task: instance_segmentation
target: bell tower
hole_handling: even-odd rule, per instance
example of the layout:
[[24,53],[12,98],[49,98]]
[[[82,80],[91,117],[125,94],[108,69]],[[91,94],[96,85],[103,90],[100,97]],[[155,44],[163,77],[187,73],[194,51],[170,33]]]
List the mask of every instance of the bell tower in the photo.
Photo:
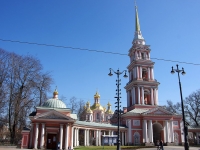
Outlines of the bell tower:
[[129,81],[125,87],[127,94],[127,110],[129,111],[137,107],[143,108],[148,107],[153,107],[157,105],[158,105],[158,88],[159,82],[157,82],[154,78],[154,62],[151,61],[150,56],[150,50],[151,52],[150,46],[145,44],[145,41],[143,37],[141,32],[140,27],[139,19],[137,6],[135,6],[135,33],[134,38],[132,42],[132,46],[129,51],[128,55],[130,59],[130,63],[127,67],[129,74]]

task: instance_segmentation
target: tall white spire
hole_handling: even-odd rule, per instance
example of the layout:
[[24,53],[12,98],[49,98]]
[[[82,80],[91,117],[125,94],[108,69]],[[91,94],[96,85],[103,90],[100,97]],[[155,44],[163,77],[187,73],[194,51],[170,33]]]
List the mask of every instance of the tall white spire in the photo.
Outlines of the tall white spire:
[[135,33],[134,37],[133,44],[135,43],[136,44],[140,44],[145,45],[145,43],[144,39],[140,30],[140,25],[139,21],[138,10],[136,4],[135,5]]

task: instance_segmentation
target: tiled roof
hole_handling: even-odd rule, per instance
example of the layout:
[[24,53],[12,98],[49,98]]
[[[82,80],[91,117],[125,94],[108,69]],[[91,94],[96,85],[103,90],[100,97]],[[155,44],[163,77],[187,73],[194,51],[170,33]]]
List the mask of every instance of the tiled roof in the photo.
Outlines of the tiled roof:
[[151,109],[142,109],[136,108],[128,112],[127,113],[127,114],[132,113],[141,114],[150,110]]
[[[73,124],[76,125],[78,125],[92,127],[96,127],[111,128],[117,128],[117,125],[112,124],[100,123],[93,122],[81,121],[77,121]],[[121,129],[125,128],[124,129],[128,127],[125,126],[120,126]]]

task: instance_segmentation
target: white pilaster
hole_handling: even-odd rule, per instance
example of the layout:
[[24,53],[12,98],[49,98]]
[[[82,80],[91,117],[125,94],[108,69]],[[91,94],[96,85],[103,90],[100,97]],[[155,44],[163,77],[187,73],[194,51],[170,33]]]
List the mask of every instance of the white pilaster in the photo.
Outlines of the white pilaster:
[[135,59],[138,59],[138,54],[136,50],[135,53],[135,57],[136,55]]
[[140,87],[138,85],[138,104],[140,104]]
[[151,69],[151,75],[153,81],[154,79],[154,72],[152,67]]
[[44,128],[45,124],[43,122],[42,125],[41,134],[40,145],[40,149],[43,149],[44,147]]
[[66,123],[65,136],[65,150],[67,150],[69,145],[68,143],[69,131],[69,127]]
[[89,135],[90,130],[88,128],[87,133],[87,146],[89,146],[90,145],[89,140],[90,140]]
[[131,120],[129,118],[128,123],[128,143],[132,143],[132,138],[131,125]]
[[139,77],[139,73],[138,75],[139,72],[139,69],[137,65],[136,68],[136,79],[140,78]]
[[159,105],[158,100],[158,87],[156,90],[156,105]]
[[77,128],[77,146],[79,146],[79,128]]
[[148,134],[149,138],[149,142],[153,143],[153,131],[152,124],[152,120],[149,120],[148,125],[148,132],[149,130]]
[[74,128],[74,147],[78,146],[77,145],[77,128]]
[[148,68],[148,80],[150,80],[150,68]]
[[156,88],[154,88],[153,92],[154,90],[154,102],[157,106],[157,98],[156,93],[157,95]]
[[143,142],[146,143],[147,141],[147,120],[143,120]]
[[101,130],[99,130],[99,135],[98,133],[99,137],[99,146],[101,146]]
[[145,61],[147,58],[147,54],[148,53],[144,52],[144,57]]
[[149,59],[150,61],[150,51],[148,54]]
[[140,65],[140,79],[142,79],[142,67]]
[[174,142],[174,132],[173,125],[173,121],[170,121],[170,128],[171,138],[171,142]]
[[72,130],[71,137],[71,149],[73,149],[73,145],[74,137],[73,139],[74,133],[74,127],[72,126],[71,132]]
[[151,105],[154,105],[153,92],[153,88],[151,88]]
[[97,129],[95,133],[96,135],[96,146],[98,146],[98,131]]
[[122,132],[122,142],[121,143],[123,147],[124,145],[124,132]]
[[62,150],[62,146],[63,136],[63,125],[61,123],[60,128],[60,150]]
[[169,129],[168,125],[168,121],[166,119],[165,124],[166,129],[165,127],[166,135],[166,142],[169,142],[169,134],[168,133]]
[[127,107],[130,107],[130,93],[131,92],[127,91]]
[[87,146],[87,130],[85,128],[84,133],[84,146]]
[[38,141],[38,123],[36,123],[35,132],[35,138],[34,145],[34,149],[37,149]]
[[133,87],[132,90],[132,105],[136,104],[135,103],[135,87]]
[[144,87],[141,87],[142,95],[142,105],[144,105]]
[[139,59],[141,59],[141,52],[139,50]]
[[133,76],[134,74],[133,79],[137,78],[136,73],[136,67],[134,67],[133,70]]

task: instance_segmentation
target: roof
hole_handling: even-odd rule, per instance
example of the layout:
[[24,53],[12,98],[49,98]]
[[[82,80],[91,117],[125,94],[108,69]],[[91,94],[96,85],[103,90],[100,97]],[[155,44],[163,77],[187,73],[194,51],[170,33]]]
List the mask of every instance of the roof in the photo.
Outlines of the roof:
[[123,115],[123,116],[136,115],[155,115],[157,116],[160,115],[158,116],[163,115],[171,115],[169,116],[173,115],[178,116],[180,115],[171,112],[160,106],[158,106],[154,108],[136,108],[124,114]]
[[[84,126],[91,127],[95,127],[110,128],[117,128],[117,125],[104,123],[91,122],[83,121],[77,121],[73,124],[76,125]],[[126,129],[128,127],[124,126],[120,126],[120,129],[124,129],[122,128]]]
[[45,104],[41,105],[44,107],[53,108],[67,108],[65,104],[65,103],[58,99],[54,98],[50,99],[43,103]]

